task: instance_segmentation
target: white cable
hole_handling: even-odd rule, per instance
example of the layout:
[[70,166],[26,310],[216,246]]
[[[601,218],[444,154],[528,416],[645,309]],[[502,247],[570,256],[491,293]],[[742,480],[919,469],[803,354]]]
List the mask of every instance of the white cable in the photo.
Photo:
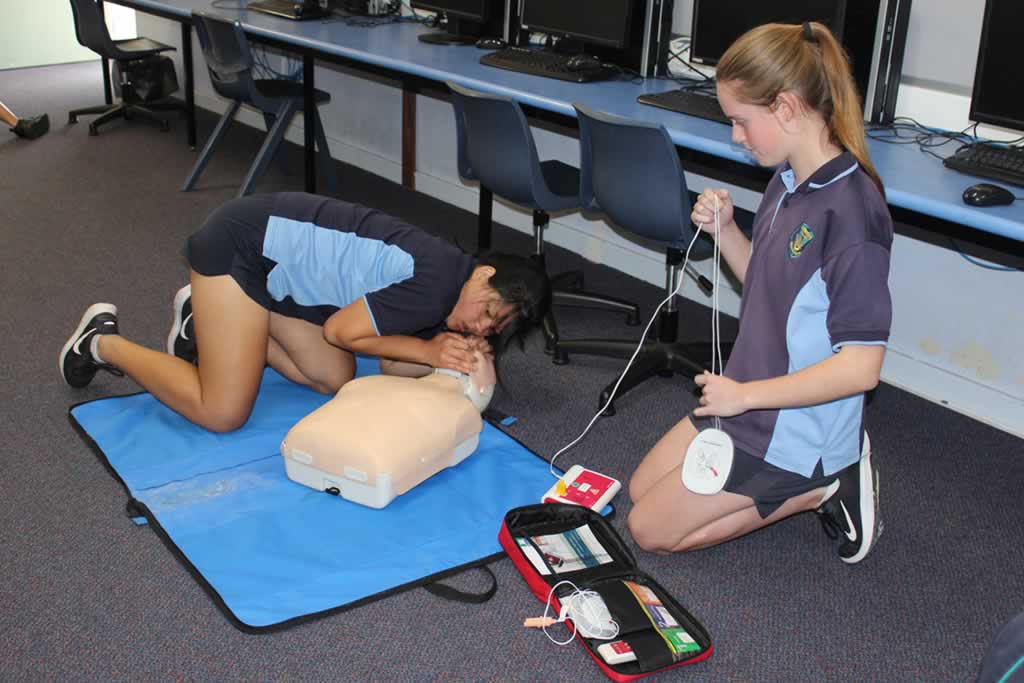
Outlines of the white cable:
[[701,231],[699,226],[685,253],[683,265],[679,272],[679,281],[674,291],[659,303],[645,328],[636,348],[614,386],[605,404],[600,408],[580,434],[575,439],[555,453],[552,457],[549,464],[549,472],[557,479],[562,477],[554,471],[554,463],[557,457],[577,444],[587,433],[599,417],[614,399],[617,390],[646,340],[648,331],[655,320],[661,308],[681,290],[685,277],[685,270],[692,248],[699,236]]
[[[574,446],[581,440],[612,401],[621,383],[644,343],[651,326],[656,319],[661,307],[680,291],[685,278],[685,270],[692,248],[706,224],[699,224],[694,236],[686,250],[678,284],[673,292],[659,303],[640,337],[640,341],[614,386],[605,404],[600,408],[580,434],[576,438],[553,455],[549,464],[549,472],[557,479],[562,477],[554,471],[554,463],[557,457]],[[715,206],[714,211],[715,233],[713,257],[712,324],[712,349],[711,370],[712,374],[724,374],[724,357],[721,351],[719,304],[720,267],[721,255],[720,242],[720,208],[718,196],[714,194]],[[714,416],[716,430],[720,428],[720,417]]]
[[547,624],[541,627],[547,638],[557,645],[562,646],[569,644],[579,633],[585,637],[606,640],[614,639],[618,635],[620,627],[616,621],[612,619],[607,607],[599,593],[589,589],[581,589],[569,580],[562,580],[552,586],[546,601],[543,618],[545,622],[548,620],[554,593],[559,586],[568,585],[572,587],[573,591],[560,599],[562,609],[556,621],[561,624],[567,617],[573,621],[572,635],[564,641],[557,640],[549,634]]

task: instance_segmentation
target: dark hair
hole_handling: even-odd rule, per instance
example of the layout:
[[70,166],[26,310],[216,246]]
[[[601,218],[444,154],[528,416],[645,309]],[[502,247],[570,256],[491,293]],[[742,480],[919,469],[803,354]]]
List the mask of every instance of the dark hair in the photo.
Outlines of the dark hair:
[[481,254],[478,258],[478,266],[492,266],[496,272],[487,282],[501,297],[504,302],[513,306],[517,316],[496,339],[497,343],[491,342],[496,351],[505,346],[514,337],[522,338],[523,334],[542,320],[550,307],[551,291],[549,279],[542,264],[535,259],[525,256],[491,251]]
[[848,57],[842,46],[826,26],[817,22],[806,22],[801,25],[767,24],[752,29],[736,40],[724,54],[716,68],[716,78],[721,83],[729,82],[743,101],[754,105],[771,106],[782,91],[796,92],[808,107],[820,114],[825,121],[833,144],[851,153],[885,197],[884,186],[870,159],[865,139],[861,102],[850,69]]

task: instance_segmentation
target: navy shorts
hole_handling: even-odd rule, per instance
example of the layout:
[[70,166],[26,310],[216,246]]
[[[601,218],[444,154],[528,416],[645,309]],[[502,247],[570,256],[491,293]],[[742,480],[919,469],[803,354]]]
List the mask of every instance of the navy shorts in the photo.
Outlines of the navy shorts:
[[253,195],[229,201],[214,211],[207,219],[201,228],[187,240],[186,257],[192,269],[203,276],[231,275],[248,296],[268,310],[273,310],[273,301],[267,289],[267,276],[274,263],[263,257],[263,245],[268,218],[272,215],[274,195]]
[[[723,490],[752,498],[761,517],[766,519],[789,499],[817,489],[826,487],[838,479],[838,473],[824,475],[820,458],[810,478],[782,469],[739,449],[735,449],[732,469]],[[697,430],[713,427],[713,419],[696,417],[691,414],[690,418]]]

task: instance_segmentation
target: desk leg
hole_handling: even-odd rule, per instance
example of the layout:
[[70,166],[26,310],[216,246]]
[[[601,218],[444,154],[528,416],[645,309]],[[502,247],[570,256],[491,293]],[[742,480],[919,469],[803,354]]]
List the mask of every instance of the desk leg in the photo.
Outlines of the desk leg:
[[[112,105],[113,103],[109,60],[105,57],[101,57],[101,62],[105,102],[108,105]],[[97,4],[101,18],[105,18],[104,9],[104,2],[100,0]]]
[[415,86],[409,83],[403,82],[402,89],[402,186],[415,191],[416,151],[416,102],[417,92]]
[[182,52],[185,81],[186,114],[187,124],[187,141],[190,148],[196,149],[196,128],[193,61],[191,35],[191,25],[182,21],[181,26]]
[[304,148],[305,170],[305,188],[308,193],[316,193],[316,174],[315,143],[314,139],[316,110],[314,78],[314,57],[308,54],[304,54],[303,60],[304,108]]

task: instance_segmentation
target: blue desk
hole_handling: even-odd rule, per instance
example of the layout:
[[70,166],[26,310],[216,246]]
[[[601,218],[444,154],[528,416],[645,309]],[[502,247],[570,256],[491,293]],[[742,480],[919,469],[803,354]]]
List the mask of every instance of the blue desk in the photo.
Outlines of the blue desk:
[[[403,177],[410,181],[414,170],[414,138],[408,138],[414,124],[416,82],[421,81],[440,83],[450,80],[479,90],[505,95],[536,109],[575,119],[574,102],[617,115],[664,125],[677,145],[734,165],[753,165],[742,148],[732,144],[727,126],[636,103],[637,96],[678,87],[668,80],[623,81],[576,84],[495,69],[478,64],[481,51],[471,46],[435,46],[417,40],[416,36],[428,29],[411,22],[392,23],[370,28],[352,26],[337,20],[295,22],[245,10],[212,9],[210,0],[108,0],[145,12],[171,18],[188,25],[192,11],[204,11],[239,20],[253,39],[280,45],[303,55],[307,89],[311,94],[314,58],[366,66],[400,77],[405,91],[403,153]],[[890,145],[869,140],[870,153],[886,185],[889,205],[926,217],[952,223],[1018,241],[1024,241],[1024,202],[1004,207],[977,208],[964,205],[960,198],[964,187],[980,180],[944,169],[940,161],[910,145]],[[312,125],[307,121],[307,187],[311,173],[315,176],[312,153]],[[191,102],[191,74],[186,74],[187,96]],[[186,64],[191,60],[190,45],[185,44]]]

